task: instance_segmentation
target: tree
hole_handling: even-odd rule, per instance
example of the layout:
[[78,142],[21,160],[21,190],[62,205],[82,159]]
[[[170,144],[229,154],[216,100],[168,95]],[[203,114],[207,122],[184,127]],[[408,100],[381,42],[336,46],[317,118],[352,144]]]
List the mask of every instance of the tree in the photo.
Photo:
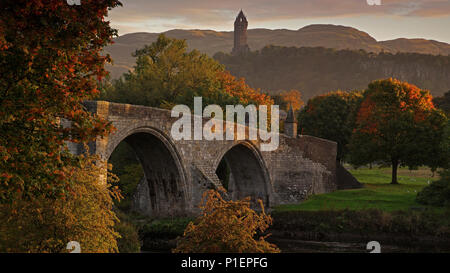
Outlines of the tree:
[[138,59],[133,71],[126,73],[121,79],[113,81],[112,84],[106,84],[102,98],[114,102],[136,104],[170,109],[176,104],[183,104],[193,107],[193,96],[202,96],[205,104],[217,104],[221,106],[237,104],[274,104],[268,95],[261,94],[260,90],[255,90],[246,85],[244,79],[238,80],[225,71],[222,65],[206,55],[195,50],[188,52],[186,41],[168,38],[161,34],[155,42],[136,51],[134,55]]
[[123,197],[120,201],[115,204],[117,208],[125,212],[129,212],[132,207],[133,197],[139,183],[144,175],[144,171],[133,150],[126,142],[121,142],[116,148],[110,157],[108,162],[113,165],[112,173],[118,177],[119,179],[118,185],[120,189],[121,193]]
[[285,91],[281,93],[282,100],[289,106],[287,107],[292,106],[293,110],[295,111],[300,110],[300,109],[303,105],[304,104],[301,98],[301,92],[293,89],[289,91]]
[[109,123],[85,110],[81,103],[85,100],[93,99],[99,94],[98,83],[107,73],[103,65],[111,59],[101,53],[104,46],[111,42],[116,33],[105,19],[108,10],[121,4],[116,0],[83,0],[82,5],[72,6],[61,0],[5,0],[0,2],[0,197],[0,247],[2,251],[27,252],[63,252],[69,239],[81,242],[84,252],[108,252],[117,250],[116,235],[112,228],[116,219],[111,209],[111,192],[106,185],[99,183],[99,178],[103,171],[97,167],[98,159],[74,155],[69,152],[66,143],[71,142],[85,144],[109,133],[113,129]]
[[450,116],[450,91],[448,91],[441,97],[435,97],[433,100],[433,102],[437,108],[441,109],[448,115],[446,116]]
[[220,92],[224,92],[234,98],[237,98],[239,104],[245,105],[252,104],[257,106],[261,105],[265,105],[269,106],[274,104],[273,100],[270,96],[263,93],[258,89],[254,89],[245,83],[245,79],[243,78],[238,79],[232,75],[227,71],[220,71],[216,76],[219,83],[220,89],[219,87]]
[[416,200],[420,203],[427,205],[437,206],[441,207],[446,206],[450,207],[450,147],[450,118],[444,130],[443,139],[441,145],[442,151],[445,156],[442,166],[444,168],[440,173],[440,178],[438,181],[434,181],[429,185],[425,187],[422,191],[417,194]]
[[446,169],[440,172],[440,178],[438,181],[434,181],[429,185],[423,188],[417,195],[416,200],[421,204],[434,206],[441,207],[450,207],[450,169]]
[[350,161],[357,166],[375,161],[379,161],[392,165],[392,184],[397,184],[397,168],[402,165],[412,168],[422,165],[428,165],[434,169],[443,163],[445,155],[440,145],[447,120],[442,111],[435,109],[431,96],[428,91],[420,89],[413,85],[390,78],[370,83],[366,91],[357,115],[356,124],[350,144]]
[[[80,102],[93,98],[98,94],[97,81],[107,75],[103,65],[110,57],[101,55],[102,48],[111,41],[116,32],[105,19],[109,9],[121,3],[115,0],[85,0],[81,6],[69,6],[66,1],[54,0],[5,0],[0,3],[0,132],[0,203],[9,203],[17,199],[54,198],[61,198],[67,194],[73,185],[68,166],[79,167],[79,160],[67,150],[65,142],[88,142],[111,131],[111,125],[86,111]],[[70,122],[72,126],[64,126],[63,119]]]
[[280,106],[280,109],[284,109],[284,110],[288,111],[290,106],[292,106],[294,111],[298,111],[303,105],[304,104],[301,98],[301,92],[293,89],[289,91],[278,91],[281,92],[277,95],[273,96],[275,103]]
[[74,174],[73,178],[76,182],[71,188],[69,193],[63,198],[53,199],[42,196],[35,198],[32,202],[25,200],[16,200],[9,204],[0,204],[0,252],[13,252],[56,253],[67,252],[66,246],[69,241],[79,241],[82,253],[114,252],[118,251],[116,239],[119,237],[114,227],[118,220],[112,209],[113,204],[112,197],[119,198],[120,196],[116,186],[111,185],[107,187],[97,178],[104,173],[103,168],[98,164],[99,160],[96,156],[84,155],[80,157],[80,166],[70,170]]
[[271,217],[265,214],[261,200],[260,203],[263,212],[259,214],[250,208],[250,198],[238,201],[225,201],[219,192],[211,190],[204,193],[203,201],[200,207],[202,211],[202,215],[197,218],[195,223],[190,222],[186,228],[183,237],[178,239],[177,248],[172,252],[181,253],[274,253],[280,252],[276,246],[265,241],[265,237],[260,237],[259,241],[254,238],[258,232],[264,232],[272,222]]
[[[244,77],[252,87],[264,90],[289,90],[294,89],[301,90],[304,101],[332,90],[350,90],[366,88],[368,83],[374,80],[390,77],[401,77],[405,80],[427,89],[431,90],[437,94],[441,94],[450,89],[450,78],[442,75],[448,75],[450,67],[450,56],[440,56],[411,53],[398,53],[394,54],[386,52],[375,53],[362,50],[340,50],[330,47],[285,47],[272,45],[264,47],[260,50],[251,52],[243,57],[220,53],[213,57],[226,67],[235,77]],[[424,74],[417,75],[411,67],[420,67],[422,71],[428,71]]]
[[357,110],[362,97],[361,92],[352,92],[336,91],[310,99],[307,104],[300,112],[298,116],[299,133],[318,137],[335,141],[338,143],[338,149],[337,158],[339,161],[343,160],[348,152],[347,145],[350,140],[353,128],[354,129]]

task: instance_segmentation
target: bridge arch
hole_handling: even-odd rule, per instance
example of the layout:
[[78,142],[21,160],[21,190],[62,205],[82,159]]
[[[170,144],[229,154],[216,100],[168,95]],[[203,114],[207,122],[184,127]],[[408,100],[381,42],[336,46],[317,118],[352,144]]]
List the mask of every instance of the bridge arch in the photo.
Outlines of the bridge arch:
[[188,205],[190,196],[186,173],[182,159],[178,152],[176,147],[171,138],[159,130],[151,127],[141,127],[128,130],[123,130],[117,134],[110,136],[106,150],[105,158],[108,159],[119,144],[124,141],[132,148],[144,172],[144,177],[140,182],[136,190],[135,197],[133,201],[134,208],[147,215],[154,216],[165,216],[177,214],[182,214],[189,209]]
[[233,199],[240,199],[249,196],[255,201],[260,198],[266,207],[269,207],[271,198],[273,192],[268,169],[260,152],[256,145],[249,141],[243,141],[228,147],[216,160],[214,164],[216,171],[216,173]]

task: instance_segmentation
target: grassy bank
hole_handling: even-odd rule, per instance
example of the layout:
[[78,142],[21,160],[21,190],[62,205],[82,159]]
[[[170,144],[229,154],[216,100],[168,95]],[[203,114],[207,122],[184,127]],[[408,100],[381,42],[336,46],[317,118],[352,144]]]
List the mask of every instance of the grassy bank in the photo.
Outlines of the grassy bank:
[[367,242],[373,240],[396,247],[401,247],[403,252],[450,252],[450,213],[448,209],[423,206],[416,202],[416,196],[426,185],[439,178],[426,168],[421,168],[417,170],[410,170],[403,168],[399,170],[399,185],[391,185],[391,168],[364,168],[353,170],[346,166],[355,177],[365,186],[360,189],[338,191],[331,193],[312,196],[300,204],[278,206],[271,212],[275,222],[271,229],[275,240],[282,239],[311,241],[356,243]]
[[437,175],[434,175],[428,168],[421,168],[418,170],[410,170],[403,168],[399,170],[399,185],[391,185],[391,168],[362,168],[355,170],[349,170],[365,187],[361,189],[349,190],[342,190],[331,193],[311,196],[309,199],[299,204],[287,205],[282,205],[274,208],[274,211],[313,211],[342,210],[346,209],[351,210],[379,209],[385,211],[407,210],[414,209],[423,209],[427,208],[415,202],[416,194],[429,183],[437,179]]

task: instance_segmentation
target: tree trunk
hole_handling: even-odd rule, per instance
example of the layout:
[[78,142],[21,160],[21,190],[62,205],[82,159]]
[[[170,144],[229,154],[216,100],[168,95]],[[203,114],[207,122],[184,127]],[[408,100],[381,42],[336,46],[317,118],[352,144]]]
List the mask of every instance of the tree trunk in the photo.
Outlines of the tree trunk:
[[391,184],[399,184],[397,178],[398,163],[398,160],[396,159],[392,159],[392,179]]

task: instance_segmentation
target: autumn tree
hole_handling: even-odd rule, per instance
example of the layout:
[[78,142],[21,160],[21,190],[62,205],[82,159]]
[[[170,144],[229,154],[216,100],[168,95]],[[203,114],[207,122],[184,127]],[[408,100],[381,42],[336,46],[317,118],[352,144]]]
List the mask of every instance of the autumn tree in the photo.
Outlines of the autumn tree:
[[427,165],[435,168],[443,162],[446,155],[442,153],[441,142],[444,128],[447,120],[442,111],[436,110],[432,102],[432,97],[428,91],[420,89],[413,85],[393,79],[388,79],[371,82],[365,92],[363,100],[359,109],[350,145],[351,156],[350,161],[356,166],[377,161],[383,162],[392,166],[392,184],[397,184],[397,168],[402,165],[412,167]]
[[85,154],[79,157],[80,166],[67,171],[73,173],[72,179],[76,181],[64,197],[56,199],[39,196],[31,201],[25,200],[17,200],[9,204],[0,204],[0,252],[11,252],[54,253],[69,252],[66,248],[68,242],[73,241],[80,243],[82,253],[99,253],[118,252],[116,239],[120,236],[115,230],[115,226],[119,222],[113,210],[113,198],[120,198],[120,193],[115,185],[116,179],[106,185],[98,179],[104,172],[103,166],[95,163],[101,162],[98,157]]
[[157,41],[138,50],[133,54],[137,59],[134,70],[127,73],[119,80],[115,80],[110,84],[106,83],[102,99],[115,102],[135,104],[171,109],[174,105],[183,104],[193,107],[193,97],[198,96],[202,97],[205,104],[217,104],[221,106],[237,104],[273,104],[272,100],[258,90],[253,89],[246,85],[243,79],[238,80],[224,70],[223,66],[213,59],[195,50],[188,51],[186,41],[168,38],[160,34]]
[[357,110],[362,97],[361,92],[351,92],[337,91],[314,97],[309,100],[304,108],[298,114],[298,126],[299,133],[318,137],[335,141],[338,145],[337,159],[341,161],[345,159],[345,157],[348,152],[347,144],[349,143],[355,124]]
[[202,203],[200,206],[202,213],[194,222],[190,222],[186,228],[183,237],[178,238],[177,247],[172,251],[176,253],[276,253],[281,251],[274,245],[267,242],[263,236],[258,239],[254,238],[258,235],[256,234],[265,232],[272,222],[271,217],[265,214],[264,207],[260,201],[262,211],[259,213],[250,208],[250,198],[236,201],[228,201],[224,200],[219,191],[211,190],[204,193]]
[[[111,59],[101,53],[104,46],[111,42],[116,33],[105,19],[110,9],[121,4],[116,0],[83,0],[81,5],[72,6],[61,0],[2,0],[0,5],[0,197],[2,224],[9,223],[8,228],[18,229],[6,235],[8,242],[17,241],[17,245],[8,244],[11,251],[38,251],[59,252],[69,237],[83,241],[87,251],[115,251],[115,234],[110,230],[114,216],[111,211],[106,185],[98,186],[98,177],[91,180],[95,162],[69,153],[66,143],[87,143],[107,134],[112,130],[110,124],[85,110],[81,102],[94,98],[99,94],[98,83],[107,73],[103,65]],[[87,167],[86,162],[94,164]]]
[[293,89],[289,91],[284,91],[279,95],[286,106],[284,109],[287,110],[292,106],[293,110],[296,111],[300,110],[300,109],[303,105],[304,104],[301,98],[301,92]]
[[[87,142],[107,133],[110,129],[109,124],[84,110],[81,102],[93,98],[98,94],[97,82],[106,75],[104,64],[110,57],[101,55],[102,47],[111,42],[112,36],[116,33],[105,19],[109,8],[119,5],[117,0],[85,0],[81,6],[69,6],[66,1],[54,0],[4,0],[0,4],[0,132],[0,202],[4,203],[23,198],[28,199],[45,196],[52,198],[60,198],[66,194],[70,187],[70,174],[62,166],[77,166],[80,162],[68,152],[65,142]],[[73,126],[63,126],[61,119],[69,120]]]
[[258,89],[253,89],[246,83],[244,78],[238,79],[232,75],[227,71],[221,71],[216,74],[216,79],[219,84],[219,92],[224,92],[229,95],[238,100],[238,103],[244,105],[253,104],[257,106],[261,105],[265,105],[269,106],[274,104],[273,99],[268,95],[263,93]]

